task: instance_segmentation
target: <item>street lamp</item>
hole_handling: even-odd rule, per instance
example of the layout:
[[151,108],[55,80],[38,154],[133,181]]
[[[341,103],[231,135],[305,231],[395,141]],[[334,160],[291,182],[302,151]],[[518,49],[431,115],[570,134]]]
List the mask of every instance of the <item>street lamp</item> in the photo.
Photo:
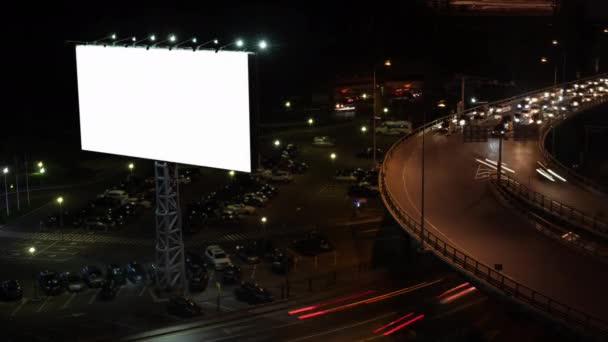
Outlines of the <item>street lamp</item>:
[[258,46],[261,50],[265,50],[268,46],[268,44],[265,40],[261,40],[258,44]]
[[45,174],[46,171],[44,167],[43,167],[41,168],[40,168],[39,172],[41,175]]
[[44,165],[42,161],[39,161],[37,164],[38,168],[42,168]]
[[236,173],[235,172],[234,170],[230,170],[228,173],[230,177],[234,177]]
[[[554,60],[553,62],[554,68],[554,85],[558,84],[557,83],[557,64]],[[541,63],[545,64],[549,62],[549,60],[548,58],[543,56],[540,60]]]
[[477,99],[474,97],[471,98],[471,103],[473,103],[473,104],[477,102]]
[[314,123],[314,119],[313,118],[309,118],[308,121],[308,123],[311,127]]
[[559,44],[558,40],[554,40],[556,39],[552,40],[552,45],[557,46],[555,45],[559,45]]
[[367,98],[367,94],[365,93],[363,93],[362,96],[363,99],[366,99]]
[[58,202],[59,208],[60,226],[61,227],[63,227],[63,215],[62,204],[64,200],[61,196],[56,199],[57,204]]
[[[36,301],[40,300],[38,293],[38,288],[36,280],[36,273],[34,272],[33,274],[32,283],[34,290],[34,296],[31,300]],[[36,249],[34,246],[30,246],[27,250],[27,251],[30,256],[30,260],[31,258],[32,260],[36,253]]]
[[278,139],[274,141],[274,145],[275,147],[279,147],[281,143],[280,144],[280,139],[279,141]]
[[10,214],[8,199],[8,192],[7,179],[7,175],[9,172],[9,171],[8,167],[4,167],[3,169],[5,188],[5,195],[6,213],[8,217]]
[[128,164],[128,168],[130,172],[131,176],[132,175],[134,168],[134,162],[133,164],[132,162]]
[[332,153],[330,154],[330,158],[333,162],[337,157],[336,153]]
[[[238,39],[233,42],[222,46],[217,50],[223,50],[223,49],[232,45],[236,45],[239,49],[240,48],[244,47],[245,43],[244,40],[240,39]],[[216,41],[213,42],[216,44],[218,44],[214,42]]]
[[383,110],[384,113],[388,113],[389,109],[386,107],[384,107]]
[[[377,92],[376,71],[378,65],[374,64],[373,69],[373,85],[372,94],[373,98],[372,121],[372,130],[373,150],[372,154],[373,160],[373,165],[374,169],[377,165],[376,154],[377,147],[376,149],[376,121],[377,115],[376,111],[377,105]],[[387,68],[392,65],[391,61],[388,59],[384,61],[384,67]],[[389,110],[385,107],[385,113]]]
[[290,108],[291,106],[291,105],[290,101],[286,101],[284,104],[284,105],[286,108]]
[[360,129],[362,133],[366,133],[367,131],[367,127],[365,126],[361,126],[361,129]]

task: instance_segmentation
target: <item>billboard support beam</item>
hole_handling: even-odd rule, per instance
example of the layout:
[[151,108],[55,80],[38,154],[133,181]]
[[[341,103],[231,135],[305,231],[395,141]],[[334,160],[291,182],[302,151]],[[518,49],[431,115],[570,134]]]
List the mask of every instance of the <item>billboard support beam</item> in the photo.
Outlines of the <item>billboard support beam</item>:
[[178,177],[177,164],[173,163],[155,161],[156,212],[155,210],[156,222],[156,268],[155,272],[157,289],[163,291],[184,293],[185,285],[184,245],[183,243],[179,200]]

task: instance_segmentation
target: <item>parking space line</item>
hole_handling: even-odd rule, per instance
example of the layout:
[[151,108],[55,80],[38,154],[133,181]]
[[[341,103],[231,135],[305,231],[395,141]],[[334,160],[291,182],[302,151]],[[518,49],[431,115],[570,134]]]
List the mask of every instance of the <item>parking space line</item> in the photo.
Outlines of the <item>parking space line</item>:
[[46,297],[41,305],[37,308],[36,312],[39,313],[40,313],[49,300],[50,297]]
[[61,309],[64,309],[68,307],[70,302],[72,301],[77,294],[76,293],[72,293],[70,297],[68,299],[61,307]]
[[144,294],[146,289],[147,289],[147,285],[144,285],[140,292],[139,292],[138,296],[140,297]]
[[25,305],[28,300],[27,298],[22,298],[21,303],[11,312],[10,316],[13,317],[14,317],[17,312]]
[[41,254],[45,251],[59,242],[60,241],[56,241],[51,244],[47,246],[46,246],[42,249],[35,254],[37,255]]
[[101,290],[102,289],[96,289],[95,291],[94,289],[94,293],[91,297],[88,302],[88,304],[92,304],[94,302],[98,295]]

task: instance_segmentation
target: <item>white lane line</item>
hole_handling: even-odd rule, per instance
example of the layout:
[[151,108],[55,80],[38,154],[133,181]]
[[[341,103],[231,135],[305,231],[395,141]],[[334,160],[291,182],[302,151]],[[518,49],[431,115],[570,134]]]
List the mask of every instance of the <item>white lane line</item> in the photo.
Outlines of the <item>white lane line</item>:
[[42,254],[42,253],[50,248],[59,242],[60,241],[56,241],[54,242],[40,250],[36,253],[34,254],[38,255]]
[[13,317],[14,317],[19,310],[25,305],[28,300],[26,298],[22,298],[21,303],[11,312],[10,316]]
[[77,294],[76,293],[72,293],[68,299],[61,307],[61,309],[64,309],[68,307],[70,303],[74,298]]
[[37,309],[35,312],[39,313],[39,312],[43,311],[42,310],[49,300],[50,297],[46,297],[43,302]]
[[381,229],[377,228],[373,228],[375,229],[370,229],[362,231],[359,231],[360,234],[370,233],[375,232],[377,232]]
[[[427,219],[425,219],[425,221],[429,226],[433,227],[435,231],[441,235],[447,240],[452,243],[453,246],[459,249],[469,255],[473,255],[472,254],[451,239],[442,232]],[[409,194],[409,191],[407,190],[405,174],[406,170],[404,166],[403,170],[402,175],[403,186],[405,190],[406,196],[410,204],[417,213],[418,217],[419,215],[420,217],[421,213],[417,207],[413,202]]]
[[141,290],[138,294],[137,296],[140,297],[144,294],[146,289],[147,289],[147,285],[144,285]]
[[94,302],[98,295],[101,290],[102,289],[96,289],[93,294],[90,298],[88,302],[88,304],[92,304]]
[[396,314],[396,312],[391,312],[386,314],[363,321],[349,325],[334,329],[315,334],[310,335],[290,340],[287,341],[290,342],[295,342],[309,339],[329,334],[341,331],[352,328],[357,326],[366,324],[392,315]]

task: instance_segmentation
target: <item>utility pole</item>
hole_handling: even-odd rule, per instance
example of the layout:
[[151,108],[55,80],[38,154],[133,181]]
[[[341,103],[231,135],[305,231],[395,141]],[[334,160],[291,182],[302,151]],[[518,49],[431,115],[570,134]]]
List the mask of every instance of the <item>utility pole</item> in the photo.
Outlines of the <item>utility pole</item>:
[[18,213],[20,210],[20,201],[19,186],[18,167],[18,161],[16,155],[15,158],[15,184],[16,190],[17,208]]

